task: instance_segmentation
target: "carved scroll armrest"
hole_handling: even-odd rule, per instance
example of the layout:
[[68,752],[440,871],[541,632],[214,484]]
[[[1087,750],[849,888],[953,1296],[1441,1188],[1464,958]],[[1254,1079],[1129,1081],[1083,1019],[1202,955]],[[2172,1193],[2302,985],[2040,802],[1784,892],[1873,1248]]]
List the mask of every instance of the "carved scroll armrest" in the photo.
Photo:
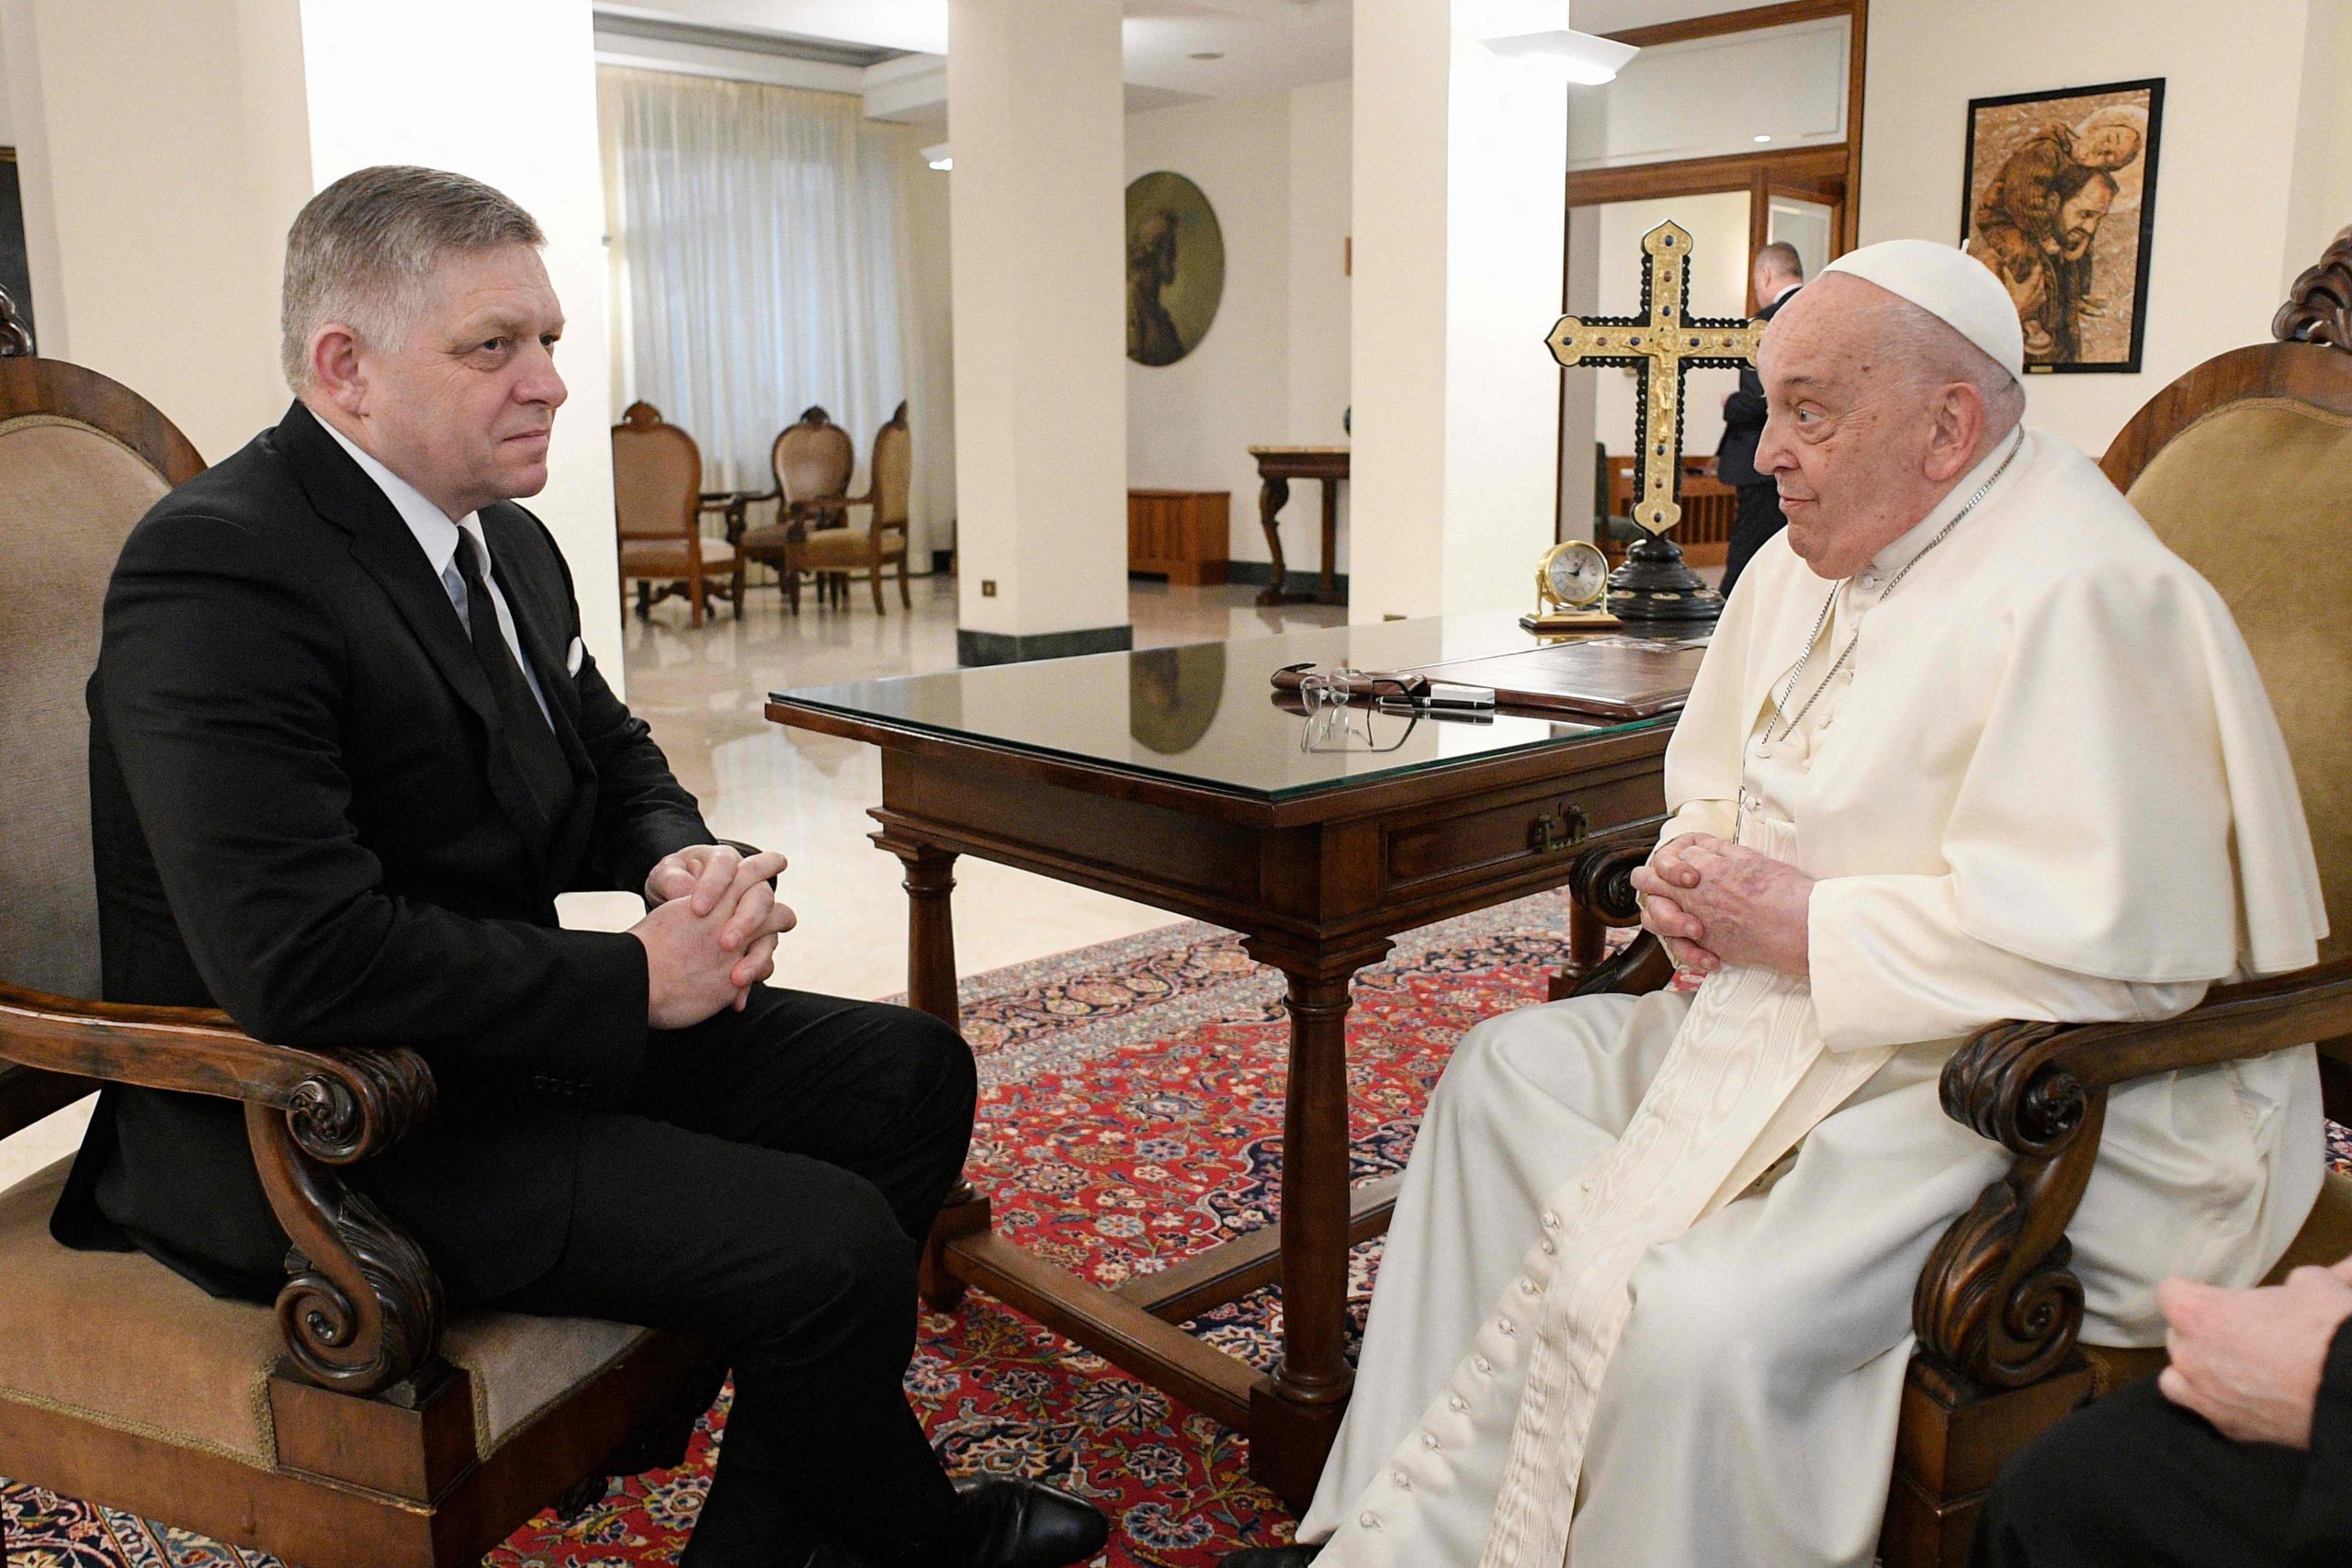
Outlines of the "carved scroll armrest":
[[420,1248],[364,1196],[347,1190],[330,1168],[351,1165],[391,1147],[429,1112],[435,1096],[435,1079],[422,1057],[405,1049],[311,1050],[256,1042],[215,1010],[156,1008],[78,1000],[0,985],[0,1058],[49,1070],[140,1087],[242,1100],[256,1169],[276,1216],[293,1242],[277,1309],[289,1356],[307,1376],[327,1387],[366,1396],[413,1377],[435,1361],[442,1318],[441,1287]]
[[2011,1151],[2015,1162],[1938,1241],[1914,1294],[1914,1323],[1921,1354],[1951,1376],[1991,1388],[2018,1388],[2049,1375],[2072,1355],[2082,1320],[2082,1288],[2069,1268],[2072,1248],[2064,1235],[2093,1171],[2109,1089],[2137,1077],[2256,1056],[2352,1032],[2352,960],[2245,985],[2215,988],[2199,1007],[2158,1022],[2081,1025],[2010,1021],[1982,1029],[1958,1050],[1943,1070],[1939,1091],[1946,1113]]
[[[1600,926],[1621,928],[1639,924],[1640,909],[1630,879],[1633,870],[1646,863],[1652,847],[1645,842],[1606,845],[1586,852],[1571,870],[1567,891],[1581,915]],[[1639,994],[1658,989],[1671,980],[1672,962],[1656,936],[1645,931],[1621,950],[1575,976],[1566,995]]]

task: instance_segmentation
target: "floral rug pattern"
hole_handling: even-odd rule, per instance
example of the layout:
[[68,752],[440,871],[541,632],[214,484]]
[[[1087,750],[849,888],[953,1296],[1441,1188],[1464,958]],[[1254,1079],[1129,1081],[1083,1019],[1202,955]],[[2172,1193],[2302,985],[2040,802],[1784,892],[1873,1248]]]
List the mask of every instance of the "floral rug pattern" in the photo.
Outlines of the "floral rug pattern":
[[[963,1028],[979,1057],[983,1097],[970,1173],[994,1198],[997,1224],[1042,1254],[1108,1286],[1266,1223],[1278,1201],[1285,1023],[1279,977],[1249,961],[1231,934],[1198,924],[1175,926],[966,981]],[[1100,1568],[1208,1568],[1234,1546],[1285,1539],[1290,1515],[1248,1478],[1245,1440],[976,1291],[955,1314],[926,1313],[906,1386],[951,1472],[1038,1476],[1094,1499],[1122,1523]],[[1461,1033],[1482,1018],[1538,1000],[1563,954],[1564,899],[1547,894],[1403,937],[1388,962],[1358,977],[1349,1066],[1356,1179],[1401,1170],[1426,1097]],[[729,1405],[722,1393],[680,1469],[626,1479],[572,1522],[542,1513],[488,1557],[491,1568],[638,1568],[673,1562],[694,1524]],[[11,1568],[277,1568],[277,1560],[15,1483],[0,1482]],[[1280,1306],[1264,1291],[1195,1320],[1192,1331],[1260,1367],[1271,1368],[1280,1343]],[[1351,1355],[1380,1250],[1374,1241],[1351,1255]],[[2352,1169],[2352,1135],[2331,1124],[2330,1156]]]
[[[1230,932],[1186,923],[966,980],[963,1027],[980,1061],[983,1102],[969,1172],[994,1198],[997,1224],[1044,1255],[1109,1286],[1267,1223],[1278,1201],[1286,1021],[1280,976],[1247,959]],[[1039,1476],[1094,1499],[1122,1521],[1102,1568],[1207,1568],[1233,1546],[1286,1538],[1289,1512],[1248,1478],[1246,1440],[976,1291],[955,1314],[926,1313],[906,1385],[951,1472]],[[1358,976],[1349,1052],[1356,1178],[1401,1170],[1426,1097],[1463,1031],[1485,1017],[1537,1000],[1564,954],[1565,899],[1545,895],[1401,937],[1388,962]],[[489,1556],[492,1568],[633,1568],[673,1562],[694,1525],[729,1404],[722,1393],[682,1467],[617,1482],[603,1501],[569,1524],[542,1513]],[[12,1568],[277,1568],[277,1560],[25,1485],[0,1482]],[[1205,1314],[1189,1327],[1233,1354],[1270,1369],[1279,1350],[1280,1309],[1269,1290]],[[1354,1251],[1350,1351],[1360,1330],[1379,1243]]]

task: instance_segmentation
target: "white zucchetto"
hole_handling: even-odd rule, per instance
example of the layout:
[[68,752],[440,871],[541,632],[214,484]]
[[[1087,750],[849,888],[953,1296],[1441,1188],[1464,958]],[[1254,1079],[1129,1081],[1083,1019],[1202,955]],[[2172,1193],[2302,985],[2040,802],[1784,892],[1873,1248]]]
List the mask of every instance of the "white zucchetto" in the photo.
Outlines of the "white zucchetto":
[[2024,359],[2023,335],[2015,303],[1991,269],[1958,247],[1922,239],[1897,239],[1860,247],[1827,264],[1823,272],[1849,274],[1885,289],[1935,315],[1987,355],[2012,377],[2022,380]]

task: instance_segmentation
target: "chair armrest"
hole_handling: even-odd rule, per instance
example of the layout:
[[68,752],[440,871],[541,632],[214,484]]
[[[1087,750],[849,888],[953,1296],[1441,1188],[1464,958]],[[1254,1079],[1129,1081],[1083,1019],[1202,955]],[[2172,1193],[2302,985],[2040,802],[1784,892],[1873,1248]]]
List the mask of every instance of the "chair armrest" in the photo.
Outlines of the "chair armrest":
[[2090,1024],[2007,1021],[1980,1030],[1956,1051],[1940,1076],[1940,1099],[1947,1114],[2012,1152],[2014,1163],[1938,1241],[1915,1292],[1913,1318],[1921,1354],[1949,1377],[1994,1388],[2018,1388],[2046,1376],[2071,1357],[2083,1318],[2082,1288],[2069,1269],[2071,1248],[2064,1234],[2094,1168],[2109,1092],[2137,1077],[2256,1056],[2352,1032],[2352,960],[2238,986],[2217,987],[2195,1010],[2161,1022]]
[[350,1165],[390,1148],[424,1119],[435,1103],[435,1081],[423,1058],[406,1048],[311,1050],[256,1042],[215,1010],[157,1008],[79,1000],[0,985],[0,1058],[48,1070],[140,1087],[241,1100],[257,1173],[274,1213],[292,1242],[276,1310],[289,1358],[313,1382],[363,1397],[413,1379],[435,1366],[443,1314],[440,1284],[420,1247],[367,1198],[347,1189],[330,1168]]
[[146,1007],[62,998],[0,984],[0,1058],[55,1072],[141,1087],[242,1100],[283,1113],[290,1132],[305,1154],[327,1165],[347,1165],[381,1152],[399,1141],[431,1110],[436,1090],[431,1071],[420,1056],[405,1049],[312,1050],[254,1041],[218,1010]]
[[[1653,847],[1645,842],[1606,845],[1585,852],[1571,870],[1567,891],[1578,913],[1593,926],[1621,928],[1639,924],[1639,901],[1629,882],[1632,872],[1645,863]],[[1642,994],[1662,988],[1672,977],[1673,964],[1657,936],[1645,931],[1615,953],[1589,963],[1572,962],[1564,995]]]

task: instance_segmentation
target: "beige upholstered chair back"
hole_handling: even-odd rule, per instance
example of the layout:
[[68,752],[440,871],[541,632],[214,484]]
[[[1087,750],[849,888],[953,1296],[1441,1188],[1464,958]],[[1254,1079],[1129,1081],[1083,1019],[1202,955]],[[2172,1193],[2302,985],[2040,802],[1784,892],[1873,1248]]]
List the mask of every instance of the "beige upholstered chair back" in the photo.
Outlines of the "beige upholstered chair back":
[[854,447],[849,433],[832,423],[822,407],[811,407],[794,423],[779,434],[772,448],[772,462],[778,487],[786,502],[799,502],[845,495],[854,468]]
[[872,524],[876,528],[908,522],[911,469],[911,439],[907,419],[907,406],[902,400],[890,421],[878,430],[874,446],[870,488],[876,502]]
[[695,531],[703,467],[696,444],[682,428],[664,423],[659,410],[646,401],[633,402],[611,431],[616,509],[619,537],[625,539],[683,537]]
[[[2158,395],[2116,439],[2102,465],[2168,545],[2211,582],[2230,606],[2256,659],[2290,750],[2317,857],[2333,931],[2322,957],[2352,955],[2352,554],[2343,546],[2352,512],[2352,353],[2319,343],[2288,342],[2240,349],[2206,363]],[[2279,321],[2284,333],[2294,306]]]
[[8,585],[11,606],[0,624],[0,784],[6,854],[0,854],[0,981],[70,997],[96,998],[99,979],[96,894],[91,855],[85,687],[96,660],[105,588],[126,536],[155,501],[204,467],[192,447],[152,406],[115,382],[70,364],[29,358],[0,358],[0,580]]

